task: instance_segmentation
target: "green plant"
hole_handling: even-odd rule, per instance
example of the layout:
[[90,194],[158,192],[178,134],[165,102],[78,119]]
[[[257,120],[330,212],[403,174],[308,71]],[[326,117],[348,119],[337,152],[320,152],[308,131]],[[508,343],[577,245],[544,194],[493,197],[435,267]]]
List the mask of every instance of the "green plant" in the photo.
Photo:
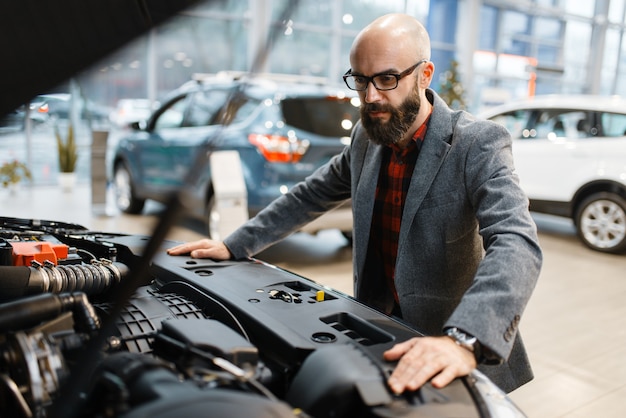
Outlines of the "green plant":
[[31,180],[32,176],[30,171],[28,167],[23,163],[16,160],[12,160],[14,161],[6,162],[0,166],[0,177],[3,187],[9,187],[9,185],[19,183],[22,179],[26,179]]
[[57,143],[59,167],[60,172],[65,173],[71,173],[75,171],[78,155],[76,143],[75,141],[73,125],[69,122],[67,137],[65,141],[62,138],[57,125],[55,125],[55,134]]

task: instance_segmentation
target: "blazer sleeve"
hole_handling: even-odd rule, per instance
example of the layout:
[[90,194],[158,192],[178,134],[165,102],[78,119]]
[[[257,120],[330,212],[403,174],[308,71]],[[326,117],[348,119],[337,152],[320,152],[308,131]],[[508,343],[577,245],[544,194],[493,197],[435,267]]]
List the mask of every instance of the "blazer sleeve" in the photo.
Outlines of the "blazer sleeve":
[[339,206],[350,198],[350,147],[346,146],[342,152],[334,157],[326,164],[322,166],[304,180],[296,185],[287,193],[278,198],[260,212],[256,216],[245,223],[226,238],[224,242],[236,259],[251,257],[295,232],[327,211]]
[[542,262],[542,254],[538,241],[536,226],[530,214],[528,200],[521,188],[514,167],[511,136],[502,126],[486,121],[472,121],[464,133],[462,125],[458,128],[469,142],[465,170],[465,187],[477,218],[485,254],[479,265],[474,279],[444,327],[458,327],[473,335],[501,358],[508,358],[516,336],[520,319],[537,282]]

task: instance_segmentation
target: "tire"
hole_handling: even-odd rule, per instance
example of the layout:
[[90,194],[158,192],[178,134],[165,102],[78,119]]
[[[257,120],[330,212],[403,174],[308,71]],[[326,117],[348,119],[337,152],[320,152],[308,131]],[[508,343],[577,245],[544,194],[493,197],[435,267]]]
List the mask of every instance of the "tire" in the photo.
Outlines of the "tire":
[[577,233],[579,237],[585,245],[594,250],[607,253],[622,253],[626,251],[626,200],[616,194],[604,192],[591,195],[582,201],[577,211],[576,218],[576,225]]
[[137,197],[133,187],[130,173],[125,164],[121,162],[115,166],[113,186],[114,184],[115,203],[118,209],[124,213],[133,214],[138,214],[142,212],[145,204],[145,199],[141,199]]

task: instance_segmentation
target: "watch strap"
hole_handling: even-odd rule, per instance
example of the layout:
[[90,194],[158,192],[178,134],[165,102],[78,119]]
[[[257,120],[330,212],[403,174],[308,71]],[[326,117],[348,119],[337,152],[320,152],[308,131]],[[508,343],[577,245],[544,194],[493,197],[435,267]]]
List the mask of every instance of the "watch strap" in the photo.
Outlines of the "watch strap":
[[477,338],[455,327],[452,327],[445,330],[444,334],[454,340],[456,344],[472,352],[476,360],[477,364],[482,362],[482,347],[480,343]]

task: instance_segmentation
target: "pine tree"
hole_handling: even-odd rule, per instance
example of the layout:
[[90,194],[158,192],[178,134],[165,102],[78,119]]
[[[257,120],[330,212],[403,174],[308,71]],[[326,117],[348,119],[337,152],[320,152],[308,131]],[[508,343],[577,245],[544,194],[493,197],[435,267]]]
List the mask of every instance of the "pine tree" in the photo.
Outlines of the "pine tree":
[[439,89],[439,94],[444,101],[453,109],[465,109],[466,105],[464,95],[465,91],[461,83],[458,71],[458,62],[455,60],[451,60],[449,69],[442,74],[440,78],[441,81]]

